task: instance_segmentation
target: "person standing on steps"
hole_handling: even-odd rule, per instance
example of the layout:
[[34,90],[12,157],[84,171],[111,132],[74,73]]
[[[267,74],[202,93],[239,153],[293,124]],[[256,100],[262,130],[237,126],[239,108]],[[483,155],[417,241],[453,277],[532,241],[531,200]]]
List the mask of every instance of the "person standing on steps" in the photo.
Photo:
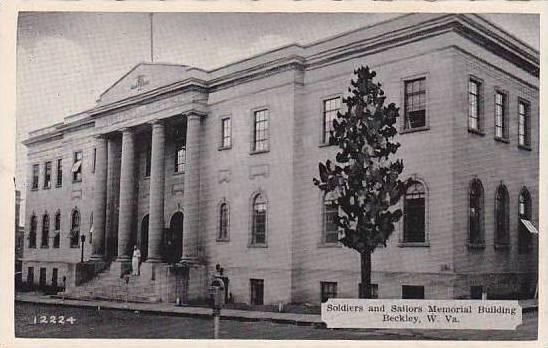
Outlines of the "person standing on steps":
[[132,259],[132,275],[139,275],[140,273],[140,269],[139,271],[140,265],[141,254],[137,245],[134,245],[134,247]]

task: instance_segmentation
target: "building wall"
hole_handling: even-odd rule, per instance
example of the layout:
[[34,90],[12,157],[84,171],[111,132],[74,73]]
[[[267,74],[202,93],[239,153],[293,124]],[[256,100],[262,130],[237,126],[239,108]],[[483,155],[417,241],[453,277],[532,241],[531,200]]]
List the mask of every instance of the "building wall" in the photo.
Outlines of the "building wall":
[[[444,37],[421,42],[421,54],[417,55],[413,47],[396,49],[352,60],[324,68],[306,72],[303,103],[303,117],[297,119],[296,152],[295,189],[295,243],[295,283],[299,284],[293,291],[293,300],[297,302],[320,297],[320,281],[337,281],[340,295],[357,297],[360,267],[359,255],[356,251],[343,247],[322,244],[322,194],[312,183],[312,177],[318,177],[318,161],[333,160],[338,149],[333,146],[321,146],[322,101],[329,97],[344,93],[349,85],[353,70],[361,65],[369,65],[375,70],[387,97],[386,103],[394,102],[400,108],[401,122],[400,126],[403,130],[403,88],[405,80],[421,76],[426,76],[428,130],[400,134],[396,140],[402,144],[396,155],[404,160],[405,169],[400,178],[414,177],[422,181],[427,189],[427,238],[428,246],[412,247],[402,243],[402,222],[398,224],[386,248],[378,248],[373,254],[373,272],[400,272],[395,276],[387,277],[379,275],[379,296],[401,296],[401,285],[397,292],[394,287],[404,281],[409,281],[409,285],[423,285],[418,277],[409,277],[418,273],[432,274],[443,271],[448,265],[447,255],[452,253],[451,223],[451,192],[448,178],[452,176],[451,147],[451,127],[446,126],[450,119],[452,100],[452,84],[451,53],[447,50],[439,50],[445,46]],[[435,293],[436,289],[425,289],[426,294]],[[439,296],[445,297],[450,294],[443,293]],[[400,58],[389,61],[393,57]]]
[[[453,227],[455,239],[454,244],[454,268],[456,273],[475,279],[475,285],[484,286],[488,293],[498,294],[515,290],[507,287],[509,273],[518,274],[520,283],[528,273],[533,287],[536,279],[538,249],[536,245],[531,252],[524,254],[518,253],[518,197],[522,187],[526,186],[531,195],[533,224],[538,227],[538,182],[539,178],[538,135],[539,128],[538,89],[531,85],[538,85],[538,81],[530,76],[526,76],[515,66],[508,67],[506,63],[497,57],[486,57],[485,53],[463,43],[464,49],[480,51],[474,56],[458,50],[454,55],[454,67],[459,73],[455,75],[456,90],[461,91],[457,96],[458,107],[457,112],[453,114],[454,129],[453,138],[453,163],[466,163],[466,165],[454,166],[453,185],[454,192]],[[476,177],[481,180],[484,190],[484,223],[485,249],[471,249],[467,247],[466,239],[468,235],[468,186],[471,180]],[[497,188],[502,183],[507,187],[509,196],[510,232],[510,246],[508,250],[495,248],[495,196]],[[483,97],[484,134],[470,133],[467,129],[468,101],[467,88],[470,75],[482,80]],[[508,100],[509,142],[495,141],[494,118],[494,101],[496,88],[506,91]],[[531,151],[518,148],[518,98],[522,98],[530,102],[531,128]],[[488,275],[484,281],[478,281],[478,275]],[[464,293],[469,292],[469,285],[467,289],[459,289]],[[506,68],[505,72],[496,67]],[[488,58],[490,63],[484,61]]]

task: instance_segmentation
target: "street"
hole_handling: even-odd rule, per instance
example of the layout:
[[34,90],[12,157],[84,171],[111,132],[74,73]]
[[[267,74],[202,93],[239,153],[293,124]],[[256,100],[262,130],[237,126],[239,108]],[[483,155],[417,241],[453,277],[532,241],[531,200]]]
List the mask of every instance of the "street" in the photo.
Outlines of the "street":
[[[26,303],[15,303],[15,337],[36,338],[166,338],[189,339],[211,339],[213,335],[213,321],[210,319],[151,314],[129,311],[106,309],[96,309]],[[515,331],[492,330],[488,331],[472,330],[397,330],[375,329],[359,330],[314,328],[316,327],[273,323],[269,321],[252,321],[220,320],[220,339],[319,339],[357,340],[370,339],[380,340],[417,339],[467,340],[536,340],[538,322],[537,311],[523,313],[523,324]]]

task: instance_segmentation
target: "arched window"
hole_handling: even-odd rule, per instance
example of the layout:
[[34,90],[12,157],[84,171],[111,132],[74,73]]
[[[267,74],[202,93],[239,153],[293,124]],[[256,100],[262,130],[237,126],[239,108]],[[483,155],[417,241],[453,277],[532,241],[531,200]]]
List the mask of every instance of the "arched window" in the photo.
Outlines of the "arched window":
[[266,243],[267,206],[267,202],[262,193],[259,193],[254,196],[252,206],[252,228],[251,245],[265,245]]
[[505,185],[501,184],[498,188],[496,192],[495,203],[495,246],[507,246],[510,244],[509,231],[509,197],[507,189]]
[[49,247],[49,230],[50,226],[49,221],[49,215],[46,213],[43,217],[42,224],[41,248],[45,248]]
[[474,247],[484,247],[484,242],[483,224],[484,220],[484,192],[482,184],[479,179],[473,179],[470,184],[469,191],[469,246]]
[[426,197],[426,193],[424,185],[418,181],[414,181],[408,188],[404,196],[404,221],[403,240],[404,242],[417,243],[426,242],[425,223],[426,206],[425,201]]
[[336,220],[338,216],[338,207],[336,204],[333,192],[325,194],[323,201],[323,243],[338,243],[338,227],[336,223]]
[[531,197],[528,190],[524,187],[521,191],[519,196],[518,203],[518,249],[519,253],[525,253],[530,251],[532,246],[532,236],[531,234],[525,225],[523,220],[530,221],[532,216],[531,211]]
[[57,212],[55,216],[54,227],[54,231],[53,248],[59,248],[60,244],[60,240],[61,220],[61,213],[59,212]]
[[80,224],[80,216],[79,212],[76,208],[72,213],[71,220],[70,242],[70,247],[72,248],[76,248],[79,246]]
[[220,240],[228,240],[229,224],[229,208],[228,203],[224,202],[220,204],[219,209],[219,227],[217,239]]
[[32,215],[30,221],[29,241],[28,247],[31,248],[36,248],[36,244],[37,224],[37,220],[35,215]]

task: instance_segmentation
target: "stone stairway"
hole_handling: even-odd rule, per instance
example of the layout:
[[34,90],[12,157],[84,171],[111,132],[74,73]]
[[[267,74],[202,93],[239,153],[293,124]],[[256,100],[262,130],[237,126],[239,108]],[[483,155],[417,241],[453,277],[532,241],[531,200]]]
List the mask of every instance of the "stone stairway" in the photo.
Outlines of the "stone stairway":
[[148,280],[143,276],[130,275],[128,284],[124,278],[119,276],[120,275],[109,267],[99,273],[90,281],[75,287],[69,288],[63,293],[57,294],[66,298],[88,300],[104,300],[126,302],[124,301],[134,302],[155,303],[161,301],[155,294],[153,280]]

